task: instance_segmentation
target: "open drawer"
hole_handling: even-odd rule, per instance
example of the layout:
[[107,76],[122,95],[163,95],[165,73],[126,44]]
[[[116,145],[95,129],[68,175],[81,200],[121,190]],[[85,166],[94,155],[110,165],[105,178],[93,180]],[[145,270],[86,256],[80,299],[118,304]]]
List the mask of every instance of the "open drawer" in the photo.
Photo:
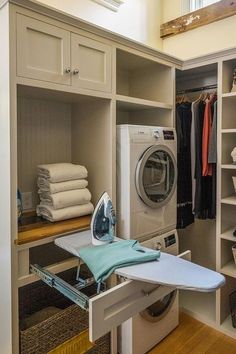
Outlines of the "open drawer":
[[[206,292],[215,291],[224,284],[225,280],[222,275],[178,257],[163,253],[158,261],[120,268],[115,271],[118,280],[115,286],[91,298],[83,294],[81,285],[75,287],[68,284],[53,274],[38,266],[31,266],[31,271],[38,275],[44,282],[58,290],[78,305],[89,312],[89,337],[90,341],[94,341],[133,316],[137,314],[176,288],[181,289],[200,291]],[[81,233],[56,239],[55,243],[75,256],[79,257],[79,250],[89,244],[91,239],[89,230]],[[183,256],[185,259],[188,254],[184,253]]]

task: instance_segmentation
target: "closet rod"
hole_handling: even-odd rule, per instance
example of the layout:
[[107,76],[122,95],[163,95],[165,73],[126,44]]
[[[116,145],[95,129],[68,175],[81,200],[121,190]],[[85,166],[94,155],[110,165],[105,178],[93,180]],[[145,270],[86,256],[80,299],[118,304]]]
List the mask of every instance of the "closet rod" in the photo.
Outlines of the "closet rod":
[[176,92],[177,95],[182,94],[188,93],[201,91],[213,89],[217,89],[217,84],[213,84],[211,85],[203,86],[190,89],[182,90]]

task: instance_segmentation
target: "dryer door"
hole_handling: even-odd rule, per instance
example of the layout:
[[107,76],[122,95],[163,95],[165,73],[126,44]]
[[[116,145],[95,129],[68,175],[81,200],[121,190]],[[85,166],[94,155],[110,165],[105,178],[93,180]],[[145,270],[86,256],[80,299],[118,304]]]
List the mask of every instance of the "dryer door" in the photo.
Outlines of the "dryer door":
[[174,290],[144,310],[145,311],[140,312],[140,315],[146,320],[150,322],[157,322],[161,320],[170,310],[171,309],[177,294],[177,290]]
[[156,145],[147,149],[142,156],[139,161],[136,170],[136,186],[138,194],[142,200],[145,204],[152,208],[158,208],[168,203],[172,196],[174,192],[176,187],[177,177],[177,166],[175,158],[171,150],[167,146],[161,145]]

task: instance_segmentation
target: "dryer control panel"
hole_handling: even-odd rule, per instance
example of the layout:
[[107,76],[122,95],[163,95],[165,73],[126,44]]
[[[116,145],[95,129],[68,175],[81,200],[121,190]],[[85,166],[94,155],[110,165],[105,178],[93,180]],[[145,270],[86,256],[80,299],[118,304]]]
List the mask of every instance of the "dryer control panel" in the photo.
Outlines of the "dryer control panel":
[[165,237],[164,239],[165,247],[166,248],[167,248],[172,245],[176,243],[176,238],[174,233],[170,235]]
[[175,133],[174,129],[170,128],[165,129],[162,127],[158,127],[154,130],[153,131],[153,135],[157,140],[161,139],[162,140],[175,140]]
[[177,255],[179,247],[178,242],[178,235],[176,230],[173,230],[160,235],[154,236],[147,240],[142,242],[141,244],[145,247],[157,250],[161,250],[163,252],[169,253],[173,255]]
[[163,130],[163,134],[164,140],[174,140],[174,131],[172,130]]

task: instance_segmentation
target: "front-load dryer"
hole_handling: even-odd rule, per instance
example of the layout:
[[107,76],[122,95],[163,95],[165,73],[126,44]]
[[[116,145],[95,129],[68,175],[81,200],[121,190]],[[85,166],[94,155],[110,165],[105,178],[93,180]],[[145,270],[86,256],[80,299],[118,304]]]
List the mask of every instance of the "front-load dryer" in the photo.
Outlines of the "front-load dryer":
[[[156,345],[179,325],[179,310],[178,291],[174,290],[139,314],[128,320],[121,325],[119,337],[119,352],[122,354],[143,354],[147,352]],[[166,233],[162,235],[156,236],[142,243],[143,246],[153,249],[162,249],[160,250],[174,255],[178,255],[178,238],[177,231],[175,230]]]
[[176,202],[177,165],[176,160],[177,149],[176,142],[176,133],[174,128],[169,128],[149,126],[127,125],[117,125],[117,220],[117,232],[118,236],[127,239],[131,238],[138,239],[169,230],[175,229],[176,225],[176,211],[177,207]]

